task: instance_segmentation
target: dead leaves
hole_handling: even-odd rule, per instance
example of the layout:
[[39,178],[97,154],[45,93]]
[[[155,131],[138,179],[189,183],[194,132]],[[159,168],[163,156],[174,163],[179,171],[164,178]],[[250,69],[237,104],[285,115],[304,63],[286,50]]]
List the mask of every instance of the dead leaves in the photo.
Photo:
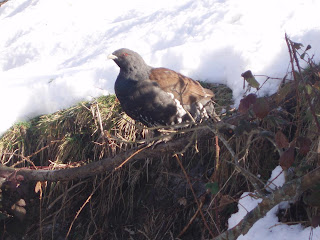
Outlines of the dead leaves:
[[295,147],[291,146],[285,152],[284,151],[280,157],[279,162],[279,163],[283,170],[287,170],[291,167],[294,162],[295,157],[294,156]]
[[238,110],[239,112],[243,114],[247,114],[251,106],[256,102],[257,96],[254,94],[249,94],[249,95],[240,100],[240,104]]
[[307,154],[310,150],[312,142],[309,138],[305,137],[298,137],[297,142],[296,140],[296,144],[300,154],[304,155],[308,155]]
[[258,98],[254,104],[253,105],[253,111],[258,118],[262,119],[266,117],[270,111],[270,109],[268,101],[267,102],[266,98]]
[[282,131],[279,130],[279,132],[278,130],[275,136],[275,141],[278,147],[281,148],[287,148],[289,146],[289,142],[287,138],[282,132]]
[[270,107],[267,99],[263,97],[261,98],[256,98],[258,97],[254,94],[250,94],[242,99],[241,99],[238,111],[243,114],[247,114],[252,108],[252,112],[257,118],[262,119],[266,117],[269,113],[270,111]]
[[250,86],[254,88],[259,89],[260,85],[260,84],[255,78],[250,70],[249,70],[241,74],[241,75],[244,79],[249,85]]
[[298,153],[304,156],[308,154],[311,148],[312,141],[309,138],[305,137],[299,137],[295,140],[290,143],[288,141],[287,137],[280,131],[278,131],[275,136],[275,141],[278,147],[281,148],[286,148],[286,149],[282,154],[280,157],[279,162],[280,166],[285,170],[289,169],[293,164],[295,159],[295,150],[296,148]]
[[42,200],[43,187],[44,189],[47,185],[47,181],[41,182],[42,181],[38,181],[35,186],[35,190],[34,188],[35,193],[39,193],[40,200],[41,198]]

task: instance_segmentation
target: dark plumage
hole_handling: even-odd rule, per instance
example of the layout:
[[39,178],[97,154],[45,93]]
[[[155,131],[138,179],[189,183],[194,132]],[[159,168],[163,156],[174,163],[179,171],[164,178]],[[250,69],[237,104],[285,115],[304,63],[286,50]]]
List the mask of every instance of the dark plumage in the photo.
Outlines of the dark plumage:
[[122,48],[109,55],[108,58],[113,59],[120,68],[120,72],[115,83],[115,92],[124,111],[132,118],[141,122],[147,126],[164,125],[170,125],[186,121],[192,120],[186,110],[191,114],[193,118],[197,119],[213,112],[213,105],[211,100],[214,95],[212,91],[204,88],[196,81],[172,70],[164,68],[153,68],[147,65],[139,54],[129,49]]

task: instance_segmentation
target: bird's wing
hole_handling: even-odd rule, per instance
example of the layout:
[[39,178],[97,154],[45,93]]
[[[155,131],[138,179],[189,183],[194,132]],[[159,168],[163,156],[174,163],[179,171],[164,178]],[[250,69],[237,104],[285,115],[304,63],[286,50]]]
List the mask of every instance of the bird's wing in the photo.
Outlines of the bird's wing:
[[150,80],[157,82],[161,88],[165,91],[173,94],[175,98],[179,100],[183,105],[190,105],[193,103],[206,99],[210,100],[215,95],[211,90],[203,88],[200,83],[194,80],[172,70],[164,68],[153,68],[151,71],[149,76]]
[[151,127],[155,125],[170,125],[174,124],[179,123],[186,120],[191,120],[184,109],[177,102],[170,94],[162,90],[156,82],[148,80],[135,82],[137,83],[131,86],[129,91],[126,93],[117,95],[123,109],[130,117],[141,122],[145,125]]

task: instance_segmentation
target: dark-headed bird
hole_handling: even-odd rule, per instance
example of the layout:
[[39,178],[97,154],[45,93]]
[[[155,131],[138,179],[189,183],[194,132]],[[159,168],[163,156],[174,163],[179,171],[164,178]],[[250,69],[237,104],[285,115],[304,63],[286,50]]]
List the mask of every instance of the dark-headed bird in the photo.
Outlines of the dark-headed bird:
[[120,72],[115,83],[115,93],[124,111],[132,118],[139,121],[149,127],[161,125],[171,125],[183,122],[200,119],[203,117],[207,117],[213,113],[213,106],[212,99],[214,95],[212,91],[203,87],[196,81],[172,70],[165,68],[154,68],[146,64],[139,54],[129,49],[122,48],[109,55],[108,58],[112,59],[120,68]]

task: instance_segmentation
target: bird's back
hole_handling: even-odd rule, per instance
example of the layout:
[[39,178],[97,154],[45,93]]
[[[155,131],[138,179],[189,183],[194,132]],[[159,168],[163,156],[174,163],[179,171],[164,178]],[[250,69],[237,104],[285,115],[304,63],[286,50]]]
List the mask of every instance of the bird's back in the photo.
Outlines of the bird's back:
[[[214,93],[209,89],[203,88],[200,83],[192,79],[174,71],[166,68],[153,68],[150,72],[149,78],[153,81],[157,82],[161,89],[174,95],[177,100],[180,101],[181,105],[195,117],[195,108],[202,106],[211,104],[211,99],[214,97]],[[210,112],[207,113],[211,114]]]

